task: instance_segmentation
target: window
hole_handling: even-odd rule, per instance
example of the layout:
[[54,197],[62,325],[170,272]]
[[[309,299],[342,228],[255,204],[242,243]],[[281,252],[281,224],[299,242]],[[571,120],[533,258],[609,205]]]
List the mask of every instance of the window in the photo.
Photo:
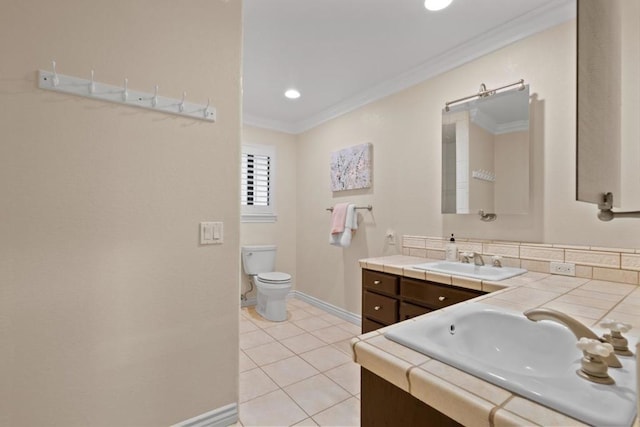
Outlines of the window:
[[276,220],[274,189],[275,185],[275,148],[272,146],[250,145],[242,145],[241,168],[241,206],[242,222],[275,222]]

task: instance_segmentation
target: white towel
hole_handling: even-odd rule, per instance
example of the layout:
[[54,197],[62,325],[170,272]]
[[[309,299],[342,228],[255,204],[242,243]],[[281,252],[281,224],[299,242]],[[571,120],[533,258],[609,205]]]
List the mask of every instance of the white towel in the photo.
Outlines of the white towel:
[[330,234],[329,243],[332,245],[345,248],[350,246],[353,234],[358,227],[357,222],[357,215],[354,204],[349,204],[347,211],[345,222],[345,227],[343,232],[334,234]]

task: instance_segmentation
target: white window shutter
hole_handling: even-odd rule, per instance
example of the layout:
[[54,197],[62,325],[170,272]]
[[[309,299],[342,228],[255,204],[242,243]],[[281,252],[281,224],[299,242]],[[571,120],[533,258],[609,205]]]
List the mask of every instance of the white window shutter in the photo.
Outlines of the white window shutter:
[[242,149],[241,164],[241,194],[242,222],[273,222],[276,218],[274,202],[275,148],[270,146],[263,146],[243,145]]

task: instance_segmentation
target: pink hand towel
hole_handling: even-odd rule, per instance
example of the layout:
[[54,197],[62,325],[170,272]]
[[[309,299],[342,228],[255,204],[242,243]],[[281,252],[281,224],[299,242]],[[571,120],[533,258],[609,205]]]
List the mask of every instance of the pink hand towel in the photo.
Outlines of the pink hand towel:
[[331,234],[338,234],[343,232],[345,228],[345,225],[347,210],[349,203],[339,203],[334,206],[332,213],[331,222]]

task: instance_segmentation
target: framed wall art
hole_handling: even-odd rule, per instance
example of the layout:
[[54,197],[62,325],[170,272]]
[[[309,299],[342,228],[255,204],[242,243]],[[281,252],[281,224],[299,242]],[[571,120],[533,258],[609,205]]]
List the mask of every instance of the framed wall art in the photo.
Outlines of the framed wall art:
[[367,188],[371,188],[372,178],[372,143],[366,143],[353,146],[337,151],[331,153],[330,169],[331,183],[331,187],[332,191],[340,191]]

